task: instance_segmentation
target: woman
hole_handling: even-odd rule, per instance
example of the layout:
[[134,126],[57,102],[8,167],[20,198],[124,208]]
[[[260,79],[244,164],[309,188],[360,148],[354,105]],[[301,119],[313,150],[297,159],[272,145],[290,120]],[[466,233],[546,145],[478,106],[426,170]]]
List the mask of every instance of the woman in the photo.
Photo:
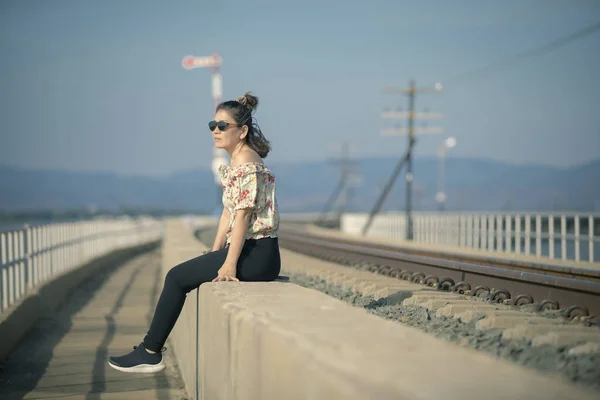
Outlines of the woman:
[[109,358],[109,366],[125,372],[157,372],[165,368],[162,355],[163,347],[182,309],[187,293],[207,282],[234,281],[273,281],[280,273],[280,256],[278,243],[279,213],[275,193],[274,175],[262,162],[270,150],[270,145],[253,119],[252,114],[258,104],[258,98],[248,93],[234,101],[221,102],[216,111],[215,119],[208,124],[216,147],[227,150],[231,160],[230,165],[219,168],[223,191],[223,209],[212,251],[174,267],[167,274],[151,325],[142,343],[131,352],[123,356]]

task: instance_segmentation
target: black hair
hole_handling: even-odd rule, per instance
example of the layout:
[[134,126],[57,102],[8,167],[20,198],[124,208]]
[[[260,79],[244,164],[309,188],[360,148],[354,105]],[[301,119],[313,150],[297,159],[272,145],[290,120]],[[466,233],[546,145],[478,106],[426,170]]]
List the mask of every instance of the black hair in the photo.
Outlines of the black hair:
[[271,149],[270,142],[264,136],[254,117],[252,115],[258,105],[259,99],[248,91],[244,96],[240,96],[237,100],[232,100],[221,103],[215,111],[225,110],[232,117],[239,126],[248,126],[248,132],[245,140],[249,147],[256,151],[261,158],[265,158]]

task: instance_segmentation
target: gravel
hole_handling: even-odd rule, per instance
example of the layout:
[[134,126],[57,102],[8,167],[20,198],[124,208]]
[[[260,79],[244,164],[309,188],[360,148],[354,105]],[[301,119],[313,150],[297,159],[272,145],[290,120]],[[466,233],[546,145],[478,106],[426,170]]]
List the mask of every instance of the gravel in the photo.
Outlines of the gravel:
[[[314,289],[355,306],[364,308],[369,312],[380,317],[417,328],[441,339],[456,343],[461,346],[486,352],[503,359],[537,370],[556,374],[575,384],[600,392],[600,354],[569,355],[568,351],[575,346],[557,346],[547,345],[533,348],[529,339],[502,339],[502,329],[477,330],[475,326],[476,320],[465,323],[453,318],[443,317],[436,317],[435,312],[416,306],[405,306],[401,304],[387,305],[384,301],[356,293],[345,287],[331,284],[318,277],[302,274],[287,274],[291,282],[308,288]],[[214,237],[214,231],[203,231],[198,236],[201,241],[211,244]]]
[[417,306],[391,305],[386,305],[384,301],[368,296],[363,296],[346,287],[330,284],[326,281],[317,277],[300,274],[294,274],[290,276],[290,282],[309,288],[314,289],[358,307],[362,307],[372,314],[417,328],[439,338],[453,342],[462,346],[488,352],[500,358],[509,360],[521,365],[543,371],[558,373],[570,381],[600,391],[600,354],[593,354],[572,356],[567,354],[568,350],[574,346],[550,346],[532,347],[530,341],[525,339],[503,339],[501,335],[502,329],[476,330],[475,325],[475,320],[465,323],[453,318],[441,317],[436,317],[435,312]]

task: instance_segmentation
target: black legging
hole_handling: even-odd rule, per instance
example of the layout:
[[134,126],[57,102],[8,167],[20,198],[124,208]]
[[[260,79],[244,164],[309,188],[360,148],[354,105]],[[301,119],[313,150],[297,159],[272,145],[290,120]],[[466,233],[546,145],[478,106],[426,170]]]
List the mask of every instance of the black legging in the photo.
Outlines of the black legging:
[[[147,349],[157,352],[161,350],[176,322],[184,304],[187,293],[204,283],[212,281],[217,275],[226,258],[229,247],[208,253],[182,263],[171,269],[166,276],[163,289],[159,299],[153,319],[148,332],[144,339],[144,345]],[[278,238],[264,238],[262,239],[246,239],[238,260],[236,277],[241,281],[271,281],[278,277],[281,265]]]

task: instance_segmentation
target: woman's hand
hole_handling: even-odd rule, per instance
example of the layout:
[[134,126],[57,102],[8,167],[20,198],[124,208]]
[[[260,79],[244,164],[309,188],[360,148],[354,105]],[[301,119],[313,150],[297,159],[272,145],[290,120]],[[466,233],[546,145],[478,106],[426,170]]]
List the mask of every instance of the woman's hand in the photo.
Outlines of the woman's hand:
[[237,266],[240,255],[245,242],[245,233],[247,230],[252,211],[250,208],[237,210],[235,216],[235,223],[232,231],[230,245],[227,251],[227,255],[222,266],[218,272],[218,276],[211,282],[228,281],[240,281],[236,277]]
[[236,276],[236,272],[237,268],[235,264],[226,261],[218,271],[218,276],[212,280],[212,282],[229,281],[240,281]]

